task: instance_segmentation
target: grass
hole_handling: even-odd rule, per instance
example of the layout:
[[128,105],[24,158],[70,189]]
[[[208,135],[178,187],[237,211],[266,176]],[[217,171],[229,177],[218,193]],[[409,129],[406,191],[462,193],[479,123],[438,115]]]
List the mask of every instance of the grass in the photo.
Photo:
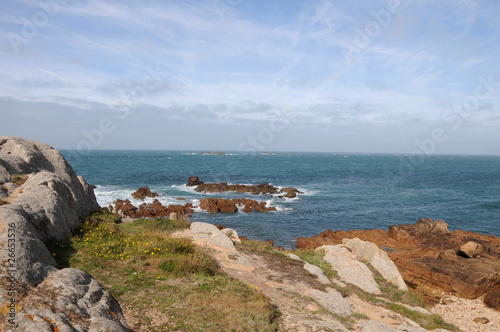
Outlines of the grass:
[[445,322],[444,321],[441,316],[434,314],[431,315],[412,310],[402,305],[393,303],[387,303],[387,307],[391,310],[400,314],[418,323],[422,327],[426,329],[431,330],[439,328],[442,328],[453,331],[458,331],[460,330],[453,325]]
[[245,252],[249,252],[261,254],[270,254],[274,255],[283,256],[283,253],[277,251],[273,249],[273,247],[268,243],[262,241],[256,240],[245,240],[240,243],[238,250],[239,249]]
[[339,278],[336,271],[332,269],[331,265],[323,259],[325,252],[322,250],[317,251],[315,250],[298,250],[294,253],[298,256],[303,260],[313,265],[320,267],[323,272],[330,280]]
[[7,202],[0,198],[0,206],[6,204],[7,204]]
[[182,220],[138,220],[132,223],[116,224],[119,218],[109,212],[99,211],[85,218],[82,228],[66,243],[50,241],[48,245],[59,265],[82,269],[90,274],[117,298],[127,315],[130,327],[137,331],[160,331],[171,330],[194,331],[275,331],[278,327],[279,311],[258,291],[222,273],[214,260],[203,251],[193,245],[190,241],[169,236],[173,231],[189,226],[189,222]]
[[[363,261],[371,270],[378,285],[382,293],[382,297],[366,292],[354,285],[346,283],[346,287],[341,287],[337,285],[332,285],[345,297],[355,294],[366,301],[376,305],[383,306],[412,320],[427,329],[434,329],[441,328],[453,331],[460,331],[454,325],[444,322],[441,316],[433,314],[427,314],[407,308],[404,304],[426,308],[426,303],[424,297],[420,294],[412,290],[405,291],[401,290],[395,285],[383,278],[379,271],[374,268],[369,262]],[[338,279],[338,275],[327,262],[323,260],[324,252],[312,250],[297,250],[294,253],[305,261],[321,268],[327,277],[331,280]],[[356,319],[369,319],[366,315],[358,313],[353,313],[352,317]],[[401,304],[388,302],[400,302]],[[384,298],[389,301],[385,301]]]
[[363,261],[370,269],[373,274],[374,278],[383,294],[383,297],[391,301],[395,301],[410,305],[415,306],[421,307],[427,309],[425,298],[421,294],[414,291],[410,289],[408,290],[400,290],[398,286],[395,285],[391,282],[385,279],[378,270],[373,267],[369,262]]
[[27,180],[29,176],[26,174],[12,174],[11,177],[11,182],[17,184],[15,185],[20,186],[24,184]]
[[459,331],[459,329],[453,325],[445,322],[441,316],[434,314],[428,314],[407,308],[404,304],[426,308],[426,303],[424,297],[420,294],[411,290],[405,291],[401,290],[395,285],[385,279],[378,270],[373,267],[369,262],[363,261],[370,269],[382,293],[382,296],[390,301],[396,301],[401,303],[387,302],[369,293],[364,292],[359,289],[356,293],[362,298],[374,304],[381,304],[390,310],[400,314],[414,321],[424,328],[431,330],[440,328],[455,331]]

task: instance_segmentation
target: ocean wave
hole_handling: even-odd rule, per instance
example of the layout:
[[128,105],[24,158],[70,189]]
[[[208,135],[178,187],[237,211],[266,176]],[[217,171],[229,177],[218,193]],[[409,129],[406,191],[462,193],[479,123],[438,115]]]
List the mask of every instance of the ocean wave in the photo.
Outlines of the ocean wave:
[[273,199],[271,199],[266,201],[266,207],[275,207],[277,211],[278,212],[294,210],[292,208],[288,207],[284,207],[280,205],[276,204],[275,200]]
[[187,186],[186,184],[182,184],[180,185],[171,185],[171,188],[174,188],[180,191],[187,192],[193,194],[200,194],[196,191],[195,190],[196,186]]
[[94,190],[98,204],[101,206],[107,206],[111,204],[117,199],[124,199],[129,198],[134,191],[129,189],[125,189],[120,187],[114,186],[98,186]]

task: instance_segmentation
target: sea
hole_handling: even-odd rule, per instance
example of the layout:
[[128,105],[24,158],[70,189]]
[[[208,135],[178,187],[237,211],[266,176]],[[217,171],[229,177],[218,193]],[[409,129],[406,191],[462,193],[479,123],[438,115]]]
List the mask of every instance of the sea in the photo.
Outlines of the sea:
[[[314,153],[240,153],[211,154],[189,151],[110,151],[98,150],[85,152],[65,150],[61,151],[78,175],[82,175],[87,182],[96,186],[95,191],[98,202],[103,208],[117,199],[129,199],[136,207],[143,202],[132,199],[131,194],[142,186],[147,186],[153,191],[159,193],[158,199],[165,205],[192,203],[196,206],[203,197],[229,198],[246,197],[261,201],[277,208],[277,212],[227,213],[210,214],[199,209],[192,215],[191,220],[223,225],[234,229],[242,236],[259,240],[274,240],[274,245],[290,249],[296,248],[296,237],[310,237],[329,229],[334,230],[387,229],[390,225],[411,224],[422,218],[442,219],[448,224],[450,230],[458,229],[500,236],[500,156],[381,154]],[[275,196],[234,193],[211,194],[194,192],[194,187],[186,186],[189,176],[197,176],[204,182],[226,182],[230,184],[252,184],[269,183],[280,188],[293,187],[303,192],[297,198],[285,199]]]

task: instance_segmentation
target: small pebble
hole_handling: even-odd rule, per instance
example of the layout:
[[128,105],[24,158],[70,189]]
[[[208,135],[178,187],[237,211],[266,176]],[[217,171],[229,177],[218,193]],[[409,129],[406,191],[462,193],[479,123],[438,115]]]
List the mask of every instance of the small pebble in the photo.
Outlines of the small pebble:
[[489,319],[485,317],[477,317],[479,318],[475,318],[473,321],[480,324],[485,324],[489,323]]

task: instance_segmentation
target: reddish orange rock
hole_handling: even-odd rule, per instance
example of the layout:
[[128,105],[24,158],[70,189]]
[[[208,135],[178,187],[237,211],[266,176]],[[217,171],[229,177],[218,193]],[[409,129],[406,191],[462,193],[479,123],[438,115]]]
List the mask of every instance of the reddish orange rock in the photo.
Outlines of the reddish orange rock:
[[450,232],[448,228],[448,224],[441,220],[420,219],[416,224],[407,224],[396,226],[390,226],[387,232],[376,229],[372,230],[334,231],[328,230],[314,237],[297,239],[297,247],[304,249],[313,249],[323,245],[333,245],[342,243],[342,239],[356,237],[362,240],[369,241],[386,250],[402,275],[406,283],[414,287],[420,285],[438,289],[468,298],[476,298],[500,285],[500,237],[457,230]]
[[132,193],[132,197],[136,199],[144,200],[144,198],[148,197],[153,198],[159,196],[158,193],[152,193],[148,187],[140,187],[136,192]]

